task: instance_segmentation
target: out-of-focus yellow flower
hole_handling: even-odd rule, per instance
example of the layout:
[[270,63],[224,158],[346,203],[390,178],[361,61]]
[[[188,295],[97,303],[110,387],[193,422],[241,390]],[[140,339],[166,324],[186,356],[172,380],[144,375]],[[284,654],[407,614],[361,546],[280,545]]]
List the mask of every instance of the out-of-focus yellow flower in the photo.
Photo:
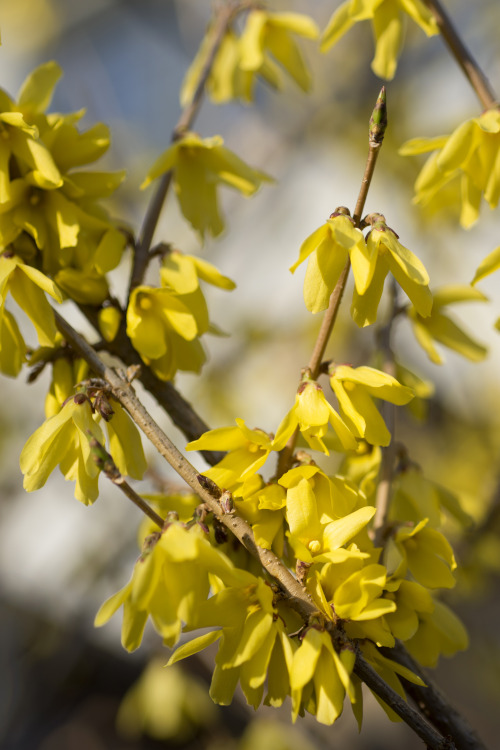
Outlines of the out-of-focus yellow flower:
[[375,74],[384,79],[391,80],[395,74],[398,60],[403,44],[407,15],[429,36],[437,34],[439,30],[433,15],[421,0],[347,0],[334,12],[323,34],[321,46],[322,52],[326,51],[338,41],[355,23],[365,20],[371,20],[376,48],[375,55],[371,67]]
[[9,311],[4,308],[0,315],[0,371],[4,374],[15,378],[19,373],[23,364],[26,360],[26,345],[17,325],[16,321]]
[[442,364],[443,360],[433,343],[438,342],[468,359],[475,362],[483,360],[487,354],[487,348],[474,339],[444,311],[450,303],[487,301],[487,297],[478,290],[471,286],[461,285],[451,285],[442,287],[433,292],[433,306],[430,316],[422,317],[412,305],[408,311],[408,315],[417,341],[427,354],[430,360],[436,364]]
[[455,178],[460,178],[462,204],[459,223],[465,228],[469,228],[478,218],[482,196],[493,209],[498,205],[500,194],[500,110],[492,109],[463,123],[451,135],[432,138],[417,138],[409,141],[402,146],[399,153],[405,155],[433,152],[422,169],[416,181],[414,202],[425,205],[431,202],[437,205],[443,205],[443,200],[440,190]]
[[224,230],[224,223],[219,211],[216,188],[219,183],[233,188],[248,196],[253,195],[264,181],[271,182],[271,178],[265,173],[250,167],[223,145],[223,139],[219,136],[203,139],[194,133],[189,132],[172,144],[154,163],[141,187],[145,188],[154,180],[172,169],[175,188],[182,213],[202,238],[208,232],[215,237]]
[[319,31],[314,21],[306,15],[291,13],[274,13],[258,9],[251,12],[248,17],[246,25],[240,40],[241,59],[240,64],[242,70],[257,73],[264,68],[268,59],[268,52],[272,55],[304,91],[308,91],[311,83],[310,76],[299,48],[290,35],[292,33],[311,39],[317,38]]
[[385,446],[389,444],[391,436],[380,413],[372,399],[378,398],[400,406],[410,402],[414,395],[411,389],[400,384],[396,379],[384,372],[368,367],[353,368],[346,365],[333,367],[330,373],[330,384],[338,400],[340,412],[344,420],[354,434],[372,444]]
[[411,639],[405,641],[405,646],[413,657],[422,665],[432,667],[436,666],[440,655],[450,656],[460,650],[464,650],[468,647],[469,641],[467,632],[463,624],[450,608],[440,601],[435,600],[432,612],[425,612],[419,613],[419,626],[417,631]]
[[421,317],[428,317],[432,308],[432,296],[429,289],[429,276],[421,261],[409,250],[400,243],[395,232],[386,225],[384,217],[379,214],[372,214],[372,229],[367,236],[365,253],[359,252],[353,261],[353,268],[357,265],[357,277],[364,280],[354,290],[351,312],[354,321],[361,327],[374,323],[376,319],[378,307],[382,294],[386,276],[390,272],[413,303]]
[[[320,32],[313,20],[304,15],[293,13],[271,13],[258,8],[248,14],[246,24],[240,38],[231,28],[226,32],[218,49],[210,71],[206,86],[210,98],[217,104],[240,98],[246,102],[251,102],[257,77],[261,78],[268,84],[277,89],[282,88],[282,80],[279,65],[290,75],[303,90],[307,91],[310,87],[310,75],[300,50],[290,34],[294,34],[314,40]],[[185,76],[181,90],[181,103],[184,107],[191,102],[212,46],[214,28],[210,25],[197,53]]]

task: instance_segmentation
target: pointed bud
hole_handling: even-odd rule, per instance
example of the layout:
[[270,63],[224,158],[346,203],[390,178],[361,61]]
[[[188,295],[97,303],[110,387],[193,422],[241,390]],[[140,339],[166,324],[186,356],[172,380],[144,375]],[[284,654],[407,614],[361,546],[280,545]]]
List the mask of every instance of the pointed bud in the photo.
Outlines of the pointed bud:
[[379,146],[383,141],[387,125],[386,90],[384,85],[380,92],[374,109],[371,116],[369,126],[369,140],[370,146]]

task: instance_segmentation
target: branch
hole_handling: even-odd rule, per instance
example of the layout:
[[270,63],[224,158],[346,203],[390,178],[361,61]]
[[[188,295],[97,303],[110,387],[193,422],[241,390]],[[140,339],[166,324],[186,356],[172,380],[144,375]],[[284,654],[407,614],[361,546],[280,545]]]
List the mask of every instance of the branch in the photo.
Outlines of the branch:
[[[428,724],[426,720],[392,689],[364,659],[358,655],[355,663],[354,672],[373,692],[393,709],[398,716],[418,735],[431,750],[460,750],[459,746],[454,744],[449,738],[438,733]],[[474,750],[481,750],[479,746]],[[387,650],[392,652],[392,648]]]
[[393,659],[409,669],[417,675],[426,683],[426,687],[419,686],[402,679],[406,691],[418,707],[435,727],[445,735],[452,735],[456,746],[457,750],[488,750],[466,720],[448,701],[442,692],[429,676],[428,672],[423,670],[419,664],[413,659],[400,642],[396,642],[396,646],[390,649],[382,648],[381,652],[388,658]]
[[125,495],[129,499],[146,515],[157,525],[162,529],[164,524],[164,519],[156,513],[132,487],[125,480],[118,469],[111,455],[96,438],[91,438],[89,442],[92,455],[96,464],[112,483],[116,485]]
[[439,0],[423,0],[434,16],[442,36],[450,51],[464,73],[479,99],[485,109],[491,109],[498,106],[498,100],[486,76],[461,39],[450,18]]
[[[230,494],[222,491],[213,481],[201,475],[178,450],[149,414],[137,397],[131,383],[102,361],[97,353],[71,325],[54,310],[55,321],[58,329],[76,352],[85,360],[96,374],[108,382],[112,393],[160,453],[216,516],[260,563],[270,576],[276,580],[287,597],[289,603],[301,616],[306,623],[319,612],[309,593],[297,580],[281,560],[270,550],[264,549],[257,545],[250,525],[234,513],[230,505]],[[417,712],[405,703],[359,655],[355,667],[356,673],[375,693],[392,707],[424,740],[432,750],[444,750],[443,738],[430,728]],[[448,749],[453,750],[453,745],[449,744]]]
[[[212,31],[213,36],[212,44],[200,74],[198,82],[192,100],[183,110],[171,138],[172,142],[180,138],[192,125],[202,102],[205,86],[211,71],[218,50],[229,27],[237,15],[249,5],[244,0],[238,1],[232,1],[219,7]],[[148,207],[134,254],[133,264],[129,286],[129,296],[131,291],[142,283],[150,257],[149,251],[159,219],[172,179],[172,170],[169,170],[161,179]]]

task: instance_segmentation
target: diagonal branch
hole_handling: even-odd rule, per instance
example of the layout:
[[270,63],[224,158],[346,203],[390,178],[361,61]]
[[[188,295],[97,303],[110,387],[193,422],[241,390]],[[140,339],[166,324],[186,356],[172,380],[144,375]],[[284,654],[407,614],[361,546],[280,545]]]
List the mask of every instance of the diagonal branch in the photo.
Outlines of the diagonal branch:
[[[214,483],[201,475],[177,449],[149,414],[137,397],[131,383],[102,361],[97,353],[86,341],[64,318],[54,311],[56,325],[64,337],[79,355],[86,360],[94,372],[109,383],[111,391],[159,452],[217,517],[259,562],[269,575],[277,581],[292,607],[299,613],[305,622],[319,612],[309,594],[280,559],[270,550],[263,549],[256,544],[251,526],[220,501],[225,493]],[[428,724],[417,711],[412,708],[386,684],[364,658],[358,654],[354,672],[411,727],[432,750],[453,750],[453,744],[445,744],[445,739]]]
[[439,0],[423,0],[434,16],[441,33],[451,53],[464,73],[479,99],[485,109],[491,109],[499,105],[495,93],[486,76],[465,45],[454,26],[450,17]]

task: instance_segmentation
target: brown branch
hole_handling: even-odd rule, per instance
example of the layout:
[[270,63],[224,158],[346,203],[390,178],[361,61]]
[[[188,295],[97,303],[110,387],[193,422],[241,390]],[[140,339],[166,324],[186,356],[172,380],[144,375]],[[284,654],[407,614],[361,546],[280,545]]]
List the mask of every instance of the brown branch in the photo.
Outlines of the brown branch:
[[426,687],[416,685],[402,678],[405,690],[421,711],[436,728],[446,736],[452,735],[457,750],[488,750],[475,731],[468,723],[466,719],[449,703],[447,698],[430,677],[428,671],[422,669],[420,665],[412,658],[401,643],[397,642],[394,648],[382,648],[381,652],[388,658],[393,659],[409,669],[425,682]]
[[[230,25],[238,14],[249,5],[243,0],[233,0],[225,5],[220,6],[216,16],[212,30],[212,44],[200,74],[199,79],[192,100],[183,110],[171,137],[172,142],[182,136],[192,125],[202,102],[205,86],[211,71],[217,52]],[[150,257],[149,252],[162,209],[172,180],[172,169],[161,178],[161,179],[148,207],[134,254],[133,264],[129,286],[129,293],[142,283]]]
[[[418,712],[413,709],[408,703],[395,692],[362,657],[358,656],[355,663],[354,672],[373,692],[395,711],[398,716],[423,740],[427,747],[433,750],[459,750],[459,746],[445,736],[437,733]],[[392,652],[392,648],[387,651]],[[480,750],[478,745],[477,750]]]
[[423,0],[435,18],[441,34],[453,56],[464,73],[484,108],[491,109],[498,106],[498,100],[486,76],[465,45],[456,30],[451,19],[439,0]]

